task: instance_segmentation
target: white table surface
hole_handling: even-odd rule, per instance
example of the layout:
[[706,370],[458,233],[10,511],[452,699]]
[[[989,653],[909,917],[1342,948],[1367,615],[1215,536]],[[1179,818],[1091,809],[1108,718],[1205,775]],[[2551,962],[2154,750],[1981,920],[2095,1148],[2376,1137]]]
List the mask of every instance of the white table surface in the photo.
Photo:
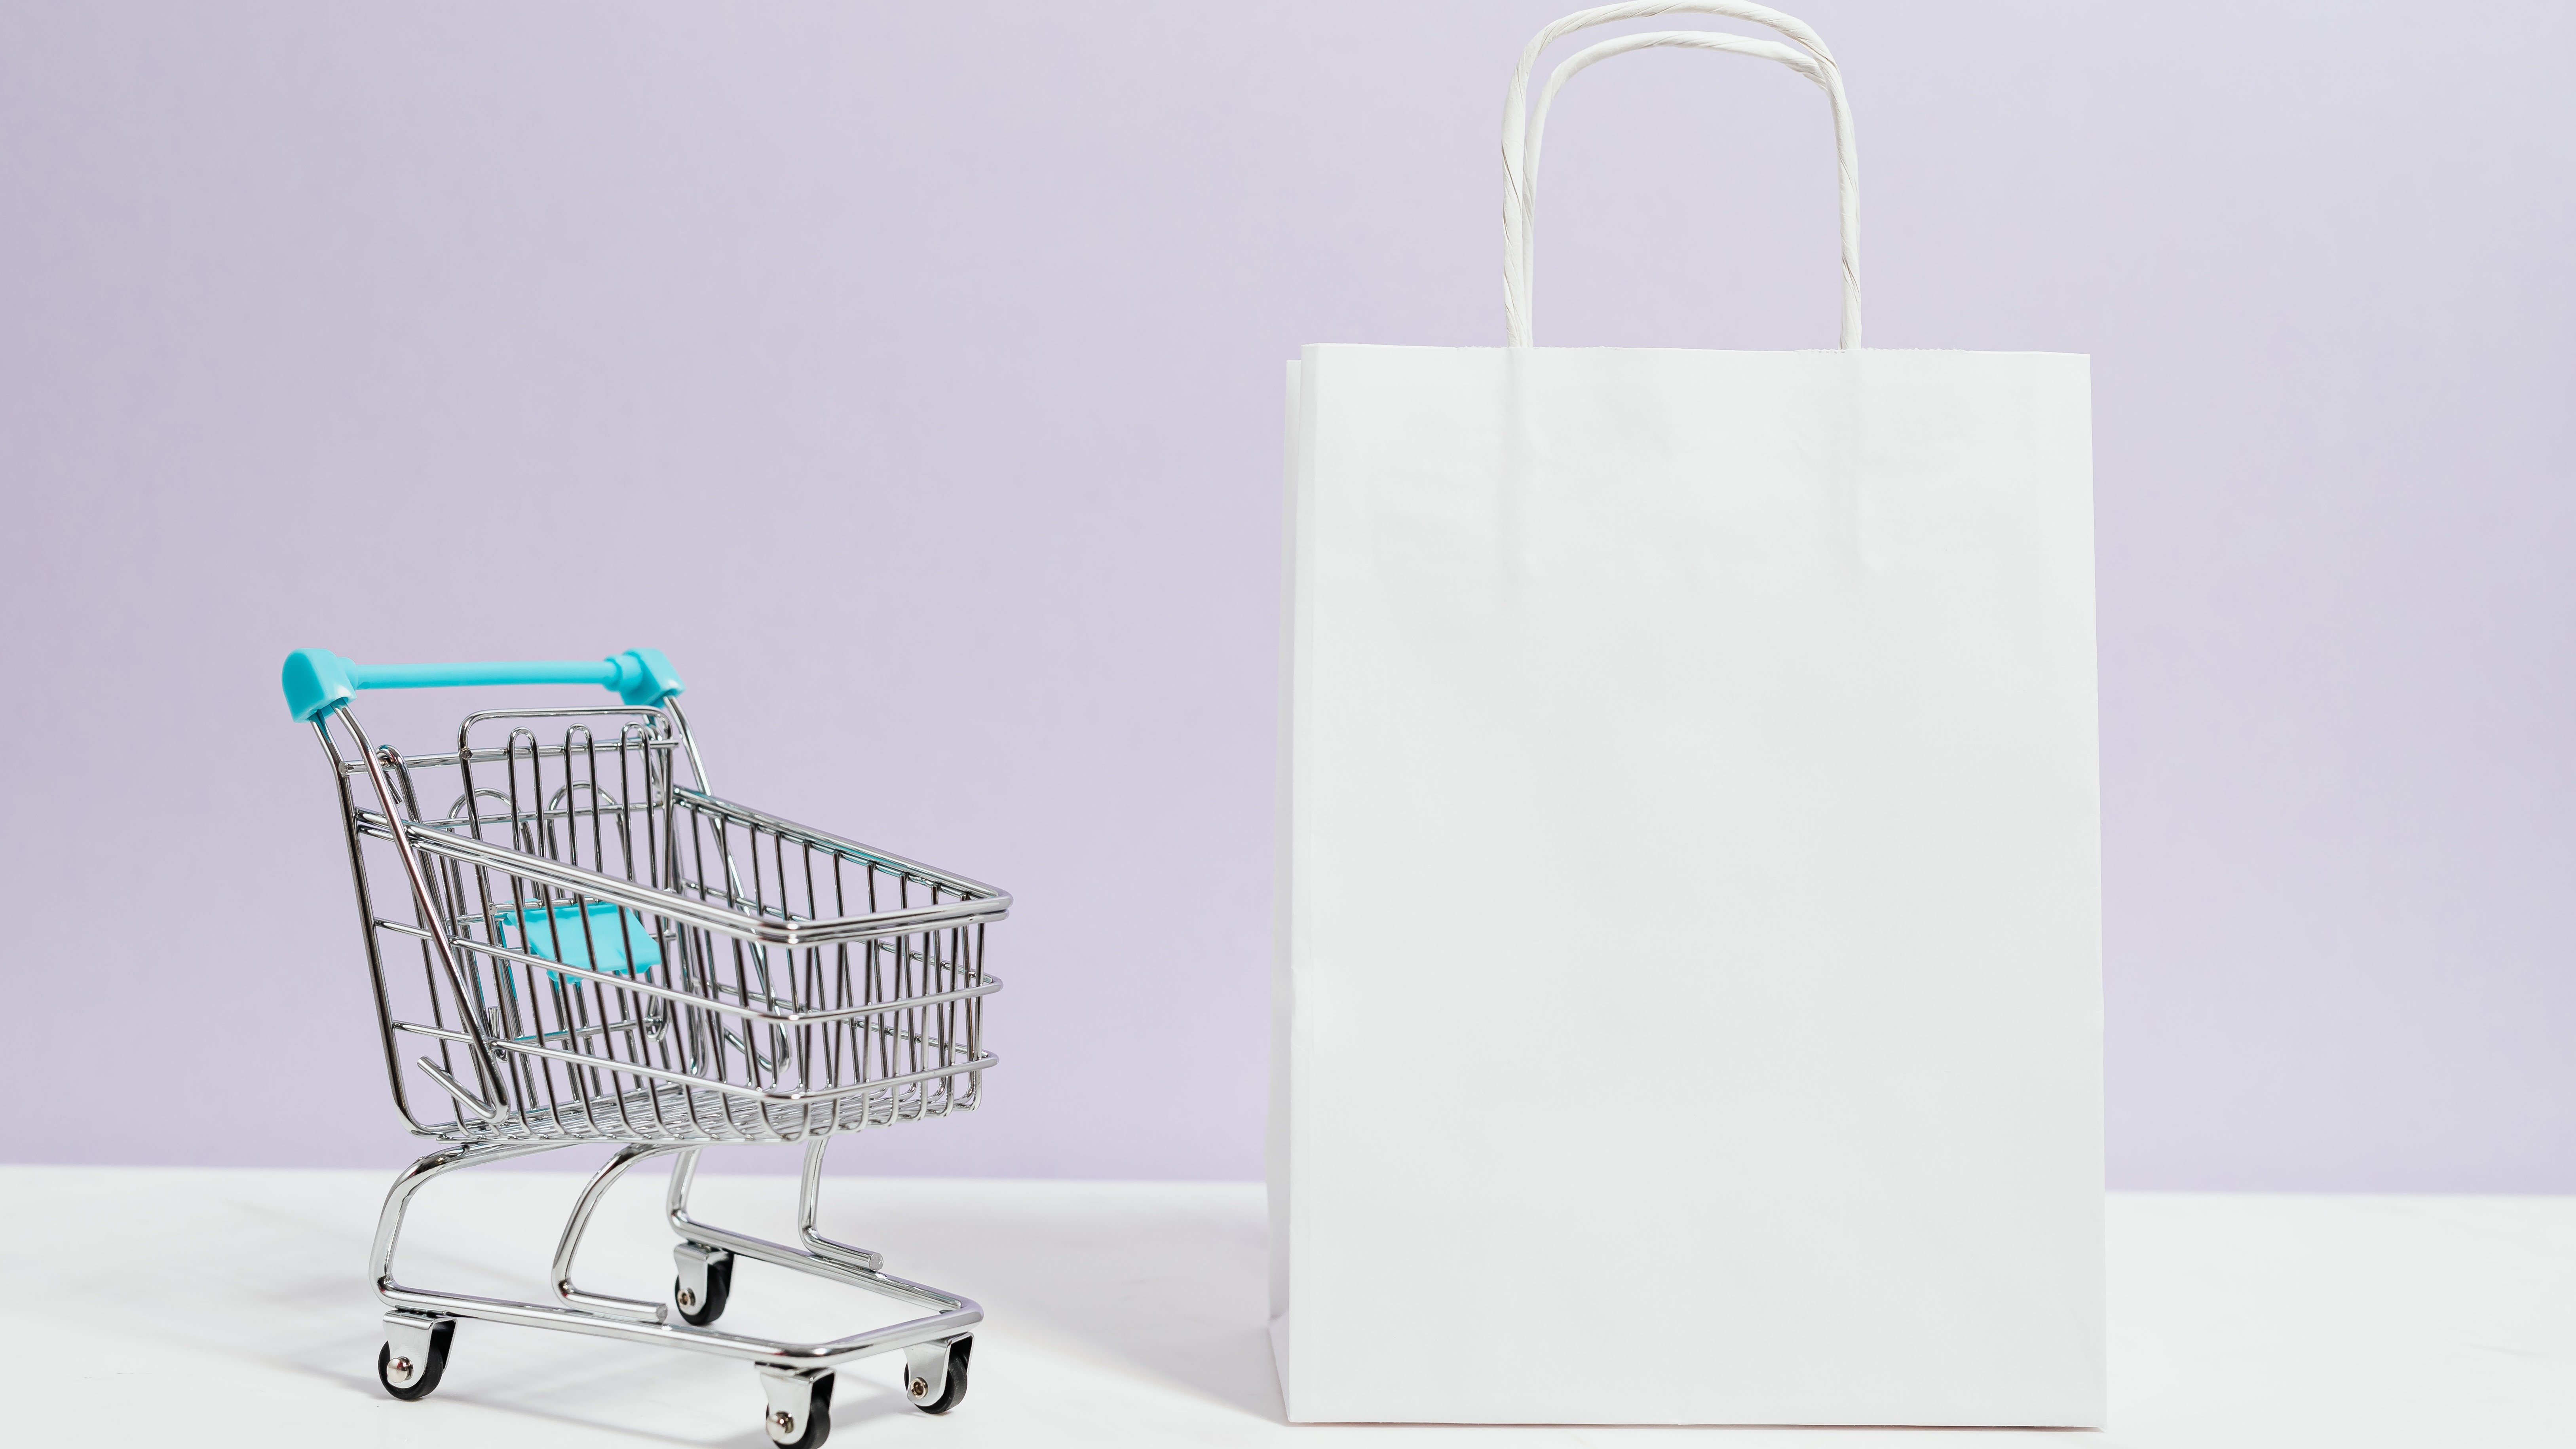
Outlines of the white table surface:
[[[871,1179],[832,1181],[822,1226],[829,1235],[886,1250],[890,1270],[978,1298],[985,1306],[967,1404],[940,1420],[912,1412],[895,1390],[897,1355],[844,1370],[833,1405],[836,1448],[1183,1444],[1755,1446],[1861,1449],[2067,1442],[2158,1449],[2576,1446],[2576,1199],[2114,1194],[2110,1208],[2113,1428],[2108,1432],[1285,1425],[1265,1338],[1263,1197],[1257,1185]],[[19,1444],[572,1446],[635,1443],[761,1449],[761,1394],[751,1370],[725,1361],[559,1334],[461,1322],[443,1386],[419,1404],[390,1401],[373,1381],[379,1319],[362,1261],[388,1171],[379,1172],[0,1167],[0,1439]],[[400,1271],[421,1286],[534,1298],[577,1174],[500,1169],[442,1179],[417,1199]],[[655,1299],[669,1291],[669,1236],[657,1219],[659,1179],[642,1169],[600,1211],[579,1279],[596,1290]],[[825,1337],[901,1317],[899,1305],[745,1262],[725,1325]],[[794,1179],[703,1174],[698,1199],[706,1219],[785,1236]]]

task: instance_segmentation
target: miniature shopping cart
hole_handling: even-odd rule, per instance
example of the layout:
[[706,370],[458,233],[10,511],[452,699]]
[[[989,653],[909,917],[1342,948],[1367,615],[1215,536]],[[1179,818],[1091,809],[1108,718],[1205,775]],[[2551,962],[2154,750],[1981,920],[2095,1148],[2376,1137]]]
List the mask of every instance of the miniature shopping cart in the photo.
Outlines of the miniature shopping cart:
[[[910,1402],[935,1415],[965,1394],[977,1303],[885,1273],[880,1253],[827,1240],[816,1228],[824,1153],[833,1135],[971,1110],[994,1057],[983,1045],[985,931],[1012,903],[990,886],[775,817],[713,794],[676,698],[682,685],[658,650],[634,650],[600,662],[369,666],[305,649],[287,657],[282,681],[293,716],[314,726],[335,778],[392,1096],[413,1132],[444,1144],[397,1176],[372,1245],[372,1275],[389,1312],[377,1372],[389,1394],[418,1400],[439,1385],[456,1320],[475,1319],[663,1345],[747,1361],[760,1372],[773,1442],[808,1449],[826,1440],[834,1370],[861,1357],[901,1350]],[[555,1303],[505,1301],[408,1287],[393,1276],[394,1251],[410,1198],[442,1173],[581,1143],[618,1145],[576,1198],[550,1266]],[[670,1307],[577,1289],[572,1267],[593,1210],[630,1167],[672,1153],[667,1205],[679,1270]],[[737,1256],[800,1271],[929,1310],[891,1326],[822,1342],[782,1342],[719,1331]],[[623,705],[481,711],[464,717],[453,752],[411,755],[370,743],[348,705],[357,689],[531,683],[605,685]],[[724,1143],[802,1143],[799,1245],[768,1241],[694,1220],[688,1198],[700,1150]]]

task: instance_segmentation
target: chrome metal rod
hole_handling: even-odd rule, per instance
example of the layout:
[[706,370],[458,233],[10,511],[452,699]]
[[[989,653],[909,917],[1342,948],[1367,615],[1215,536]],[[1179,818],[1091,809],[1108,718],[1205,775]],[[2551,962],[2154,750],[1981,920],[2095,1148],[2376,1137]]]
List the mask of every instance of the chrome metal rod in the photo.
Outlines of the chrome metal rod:
[[[414,1062],[415,1067],[429,1077],[457,1101],[486,1121],[498,1120],[506,1115],[503,1108],[485,1101],[428,1058],[424,1055]],[[464,1041],[472,1040],[460,1033],[441,1033],[443,1038]]]
[[861,1270],[876,1271],[883,1267],[883,1255],[876,1251],[839,1243],[820,1234],[817,1227],[819,1211],[823,1162],[833,1136],[829,1131],[813,1133],[807,1138],[799,1190],[799,1240],[815,1256]]
[[681,921],[750,943],[772,947],[802,948],[944,929],[1006,918],[1012,901],[1006,896],[971,898],[941,905],[834,920],[779,921],[767,916],[677,896],[658,889],[507,846],[452,835],[424,826],[407,824],[398,831],[369,820],[365,833],[472,866],[511,872],[531,883]]
[[981,1321],[982,1310],[970,1300],[957,1300],[958,1306],[927,1316],[832,1340],[800,1343],[761,1339],[670,1323],[649,1323],[541,1304],[435,1292],[390,1285],[379,1292],[384,1301],[393,1306],[452,1316],[657,1344],[742,1361],[807,1369],[832,1368],[849,1361],[957,1335]]
[[1009,903],[1009,894],[994,886],[764,812],[714,794],[710,790],[675,787],[681,803],[718,818],[804,842],[823,846],[859,861],[883,867],[891,873],[912,876],[925,886],[934,884],[971,899],[984,898]]
[[[393,1027],[393,1008],[387,987],[382,949],[373,932],[361,929],[389,1083],[398,1112],[413,1133],[426,1135],[427,1130],[409,1101]],[[375,919],[362,845],[354,824],[356,805],[349,787],[350,775],[332,741],[326,723],[318,719],[312,722],[320,745],[333,767],[335,788],[358,912],[363,926]]]
[[551,1280],[556,1297],[568,1307],[659,1324],[667,1320],[667,1305],[587,1292],[575,1288],[571,1274],[581,1241],[598,1204],[623,1175],[642,1159],[678,1149],[668,1146],[638,1144],[624,1147],[610,1158],[583,1187],[566,1222],[552,1261]]
[[[838,1101],[920,1083],[990,1070],[1001,1058],[989,1053],[896,1076],[873,1078],[826,1090],[781,1092],[544,1046],[512,1038],[499,1044],[510,1055],[542,1058],[605,1071],[678,1084],[682,1086],[774,1106],[793,1106]],[[470,1039],[454,1032],[407,1023],[395,1023],[398,1030],[436,1039],[462,1041]],[[877,1034],[896,1040],[919,1040],[919,1034],[906,1035],[889,1029]]]
[[395,1301],[388,1294],[396,1286],[392,1274],[392,1263],[409,1201],[427,1183],[457,1168],[530,1155],[573,1144],[568,1141],[492,1142],[449,1147],[422,1157],[398,1174],[381,1209],[377,1230],[371,1248],[370,1275],[389,1304]]
[[[344,706],[333,713],[348,734],[368,772],[388,822],[402,818],[393,786],[354,714]],[[424,926],[442,919],[437,898],[407,830],[396,830],[394,844]],[[505,1078],[492,1058],[479,1024],[468,1014],[466,1021],[475,1038],[470,1049],[485,1101],[504,1106],[510,1101]],[[428,942],[462,1012],[472,999],[463,973],[442,937]]]
[[697,1221],[688,1213],[687,1200],[694,1176],[697,1148],[681,1153],[673,1164],[667,1209],[673,1230],[686,1240],[731,1251],[741,1256],[878,1292],[884,1295],[952,1312],[971,1311],[980,1321],[981,1311],[971,1300],[875,1270]]
[[[758,1021],[783,1025],[810,1025],[941,1004],[996,992],[1003,984],[998,977],[985,977],[980,984],[943,992],[905,997],[832,1010],[770,1009],[725,1002],[726,991],[719,983],[703,994],[662,987],[640,979],[494,945],[467,937],[450,938],[454,949],[543,970],[558,976],[593,981],[624,991],[694,1007],[717,1008]],[[424,933],[394,922],[377,923],[399,933],[426,938]]]

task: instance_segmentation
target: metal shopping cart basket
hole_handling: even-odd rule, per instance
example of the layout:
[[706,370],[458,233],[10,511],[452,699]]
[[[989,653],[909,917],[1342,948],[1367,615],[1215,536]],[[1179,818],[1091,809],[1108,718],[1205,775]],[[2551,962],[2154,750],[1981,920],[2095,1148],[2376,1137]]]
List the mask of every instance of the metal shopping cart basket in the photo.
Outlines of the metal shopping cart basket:
[[[636,649],[600,662],[369,666],[308,649],[288,656],[282,678],[291,713],[314,726],[334,777],[394,1103],[413,1132],[443,1144],[399,1174],[381,1212],[370,1265],[388,1314],[378,1377],[392,1396],[418,1400],[438,1386],[456,1320],[475,1319],[662,1345],[748,1361],[763,1381],[773,1442],[808,1449],[826,1438],[834,1369],[865,1356],[901,1350],[912,1404],[942,1414],[965,1395],[976,1302],[885,1273],[880,1253],[827,1240],[816,1228],[823,1156],[833,1135],[971,1110],[994,1056],[983,1044],[985,928],[1007,914],[1011,897],[989,886],[778,818],[713,794],[676,698],[682,685],[660,652]],[[429,1181],[452,1170],[582,1143],[618,1145],[576,1197],[550,1266],[554,1303],[506,1301],[410,1287],[393,1276],[393,1257],[409,1200]],[[672,1307],[579,1290],[571,1271],[588,1222],[605,1193],[638,1161],[673,1153],[667,1201],[678,1269]],[[782,1342],[719,1331],[738,1256],[893,1297],[927,1314],[826,1342]],[[452,752],[410,755],[370,743],[349,706],[357,689],[503,684],[603,684],[623,704],[467,714]],[[706,1145],[802,1143],[799,1243],[781,1244],[699,1222],[688,1211],[696,1158]]]

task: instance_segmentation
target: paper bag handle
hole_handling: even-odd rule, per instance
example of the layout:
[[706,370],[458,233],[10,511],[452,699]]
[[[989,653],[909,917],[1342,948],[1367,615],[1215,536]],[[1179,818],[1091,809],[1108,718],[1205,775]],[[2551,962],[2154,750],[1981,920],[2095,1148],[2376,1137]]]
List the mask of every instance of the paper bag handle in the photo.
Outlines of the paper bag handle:
[[[1836,63],[1821,37],[1801,20],[1764,6],[1732,0],[1632,0],[1578,12],[1545,27],[1524,49],[1509,86],[1502,140],[1506,188],[1504,203],[1504,268],[1507,346],[1533,346],[1534,236],[1537,170],[1546,115],[1558,90],[1574,75],[1611,56],[1646,48],[1679,47],[1741,54],[1785,63],[1825,91],[1831,107],[1837,149],[1843,290],[1839,346],[1847,350],[1861,347],[1857,206],[1857,159],[1851,118]],[[1676,31],[1629,34],[1588,47],[1554,68],[1534,116],[1525,112],[1528,80],[1544,47],[1566,34],[1606,23],[1673,13],[1711,14],[1765,25],[1796,42],[1796,47],[1717,32]]]

